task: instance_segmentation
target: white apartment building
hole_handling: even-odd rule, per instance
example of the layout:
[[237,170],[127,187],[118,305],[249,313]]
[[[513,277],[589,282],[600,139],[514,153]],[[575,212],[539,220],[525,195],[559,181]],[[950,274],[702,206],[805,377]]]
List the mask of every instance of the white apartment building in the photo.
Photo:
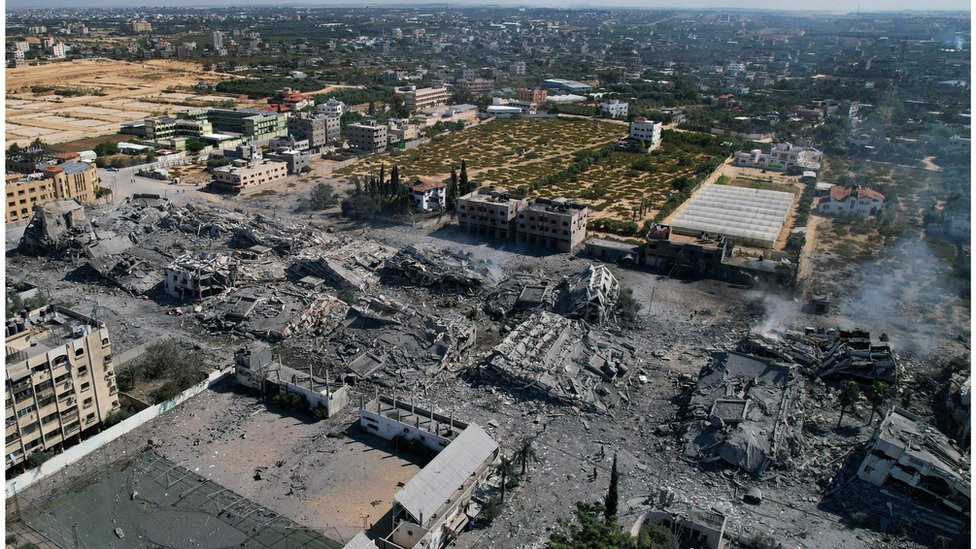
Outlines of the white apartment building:
[[612,118],[626,118],[628,114],[628,103],[614,99],[600,104],[601,113]]
[[345,112],[346,106],[343,102],[339,101],[334,98],[330,98],[327,102],[316,106],[316,113],[320,114],[324,114],[328,116],[334,116],[341,117],[344,112]]
[[53,59],[64,59],[66,56],[65,44],[59,41],[53,44],[51,50]]
[[14,41],[13,48],[15,52],[21,52],[25,53],[30,50],[30,46],[29,42],[22,40]]
[[631,122],[629,132],[629,138],[643,141],[648,144],[649,150],[653,150],[659,146],[661,142],[662,123],[649,120],[642,116],[638,116]]

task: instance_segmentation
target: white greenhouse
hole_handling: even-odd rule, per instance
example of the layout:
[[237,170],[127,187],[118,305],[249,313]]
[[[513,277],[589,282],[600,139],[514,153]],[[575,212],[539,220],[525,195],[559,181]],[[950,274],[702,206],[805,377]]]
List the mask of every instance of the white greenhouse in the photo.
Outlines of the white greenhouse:
[[696,235],[702,232],[716,234],[735,239],[739,244],[769,248],[773,247],[790,210],[794,197],[793,193],[710,184],[702,187],[681,210],[671,223],[672,228],[677,234]]

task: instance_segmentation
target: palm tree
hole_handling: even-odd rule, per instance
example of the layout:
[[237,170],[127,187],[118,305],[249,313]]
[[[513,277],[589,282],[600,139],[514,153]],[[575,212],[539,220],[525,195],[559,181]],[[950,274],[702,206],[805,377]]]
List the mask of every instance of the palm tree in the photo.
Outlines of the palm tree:
[[868,400],[872,407],[872,413],[870,418],[868,424],[872,423],[875,415],[878,410],[887,404],[887,402],[892,398],[892,393],[889,387],[883,381],[875,381],[870,388],[867,395]]
[[533,445],[535,437],[527,436],[521,440],[521,444],[514,457],[515,462],[521,467],[521,475],[525,475],[529,461],[530,462],[538,462],[539,460],[537,454],[534,449]]
[[495,473],[500,476],[501,482],[501,502],[504,502],[508,479],[515,475],[515,461],[503,455],[502,455],[499,463],[495,467]]

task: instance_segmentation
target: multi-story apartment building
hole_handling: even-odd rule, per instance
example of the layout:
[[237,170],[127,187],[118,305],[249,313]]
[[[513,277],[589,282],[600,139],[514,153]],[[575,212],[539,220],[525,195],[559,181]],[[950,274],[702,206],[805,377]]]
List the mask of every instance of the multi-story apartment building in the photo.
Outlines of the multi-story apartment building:
[[338,142],[340,138],[340,117],[321,115],[314,116],[308,113],[297,113],[287,119],[288,134],[296,140],[307,140],[309,148],[317,148]]
[[572,202],[562,198],[550,199],[536,198],[518,212],[517,237],[518,241],[526,244],[537,245],[563,252],[573,252],[580,248],[585,241],[588,216],[588,208],[585,204]]
[[439,105],[446,104],[450,98],[450,94],[446,87],[430,88],[417,89],[414,85],[409,90],[405,92],[404,100],[404,104],[407,109],[411,111],[415,111]]
[[152,25],[150,22],[143,20],[131,20],[120,23],[120,30],[125,33],[132,34],[146,32],[152,32]]
[[316,113],[323,114],[328,116],[341,117],[344,112],[346,107],[344,103],[333,98],[331,98],[325,103],[316,105]]
[[232,165],[225,166],[214,169],[213,173],[214,177],[213,186],[218,191],[234,193],[238,193],[247,188],[261,185],[285,178],[288,173],[288,164],[284,162],[265,159],[259,157],[253,160],[235,160]]
[[44,167],[40,174],[9,175],[6,184],[6,209],[5,222],[12,222],[29,220],[33,216],[35,207],[49,201],[61,199],[74,199],[81,203],[92,203],[95,199],[95,191],[100,182],[97,169],[94,165],[83,162],[66,162]]
[[392,145],[398,143],[408,141],[417,138],[418,133],[415,125],[409,123],[409,119],[390,119],[387,124],[387,132],[388,144]]
[[526,69],[526,63],[523,61],[516,61],[511,64],[510,70],[510,74],[513,76],[525,75]]
[[6,469],[23,464],[35,452],[60,449],[65,445],[80,440],[81,435],[102,423],[109,415],[120,408],[109,334],[105,324],[92,318],[61,307],[49,306],[8,320],[6,330]]
[[184,119],[167,116],[145,119],[145,138],[151,141],[172,139],[179,137],[199,137],[203,135],[213,133],[213,125],[205,119],[200,120],[194,119]]
[[57,41],[52,46],[51,50],[53,59],[64,59],[66,56],[66,51],[65,46],[63,42]]
[[288,131],[285,114],[251,109],[239,109],[205,108],[203,109],[193,109],[179,113],[177,117],[183,119],[206,120],[211,123],[214,131],[238,133],[247,141],[258,140],[266,140],[286,136]]
[[534,103],[537,105],[541,105],[547,101],[548,94],[546,90],[541,88],[536,88],[532,89],[520,89],[516,90],[516,95],[520,101]]
[[461,229],[466,232],[485,235],[496,238],[513,238],[516,233],[516,224],[515,220],[519,209],[524,208],[527,202],[524,197],[504,189],[495,189],[487,187],[481,187],[470,193],[459,198],[457,208],[458,222]]
[[642,141],[646,143],[649,150],[653,150],[660,145],[662,139],[661,135],[663,124],[660,122],[656,122],[649,120],[642,116],[638,116],[630,123],[629,132],[629,138]]
[[476,96],[488,94],[494,89],[494,81],[489,79],[476,78],[471,80],[462,80],[458,82],[458,87],[460,91],[471,94]]
[[349,124],[346,129],[346,136],[350,146],[351,147],[360,151],[373,152],[385,150],[388,143],[387,129],[387,125],[383,124],[379,124],[374,120],[366,119],[356,124]]
[[224,40],[223,33],[216,30],[212,32],[212,43],[214,51],[220,50],[224,48]]
[[606,102],[602,102],[600,105],[601,113],[612,118],[626,118],[628,114],[628,103],[616,99]]

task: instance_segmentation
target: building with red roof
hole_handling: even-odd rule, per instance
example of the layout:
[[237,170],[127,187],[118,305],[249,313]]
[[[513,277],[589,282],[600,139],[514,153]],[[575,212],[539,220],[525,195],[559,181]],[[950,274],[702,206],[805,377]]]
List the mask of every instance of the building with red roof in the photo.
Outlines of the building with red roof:
[[827,196],[822,197],[817,207],[817,211],[826,215],[853,215],[864,218],[868,217],[873,213],[881,211],[884,205],[885,197],[881,192],[857,185],[851,186],[834,185]]
[[416,177],[408,186],[416,203],[417,212],[425,212],[445,206],[447,187],[445,182],[433,178],[421,177]]

